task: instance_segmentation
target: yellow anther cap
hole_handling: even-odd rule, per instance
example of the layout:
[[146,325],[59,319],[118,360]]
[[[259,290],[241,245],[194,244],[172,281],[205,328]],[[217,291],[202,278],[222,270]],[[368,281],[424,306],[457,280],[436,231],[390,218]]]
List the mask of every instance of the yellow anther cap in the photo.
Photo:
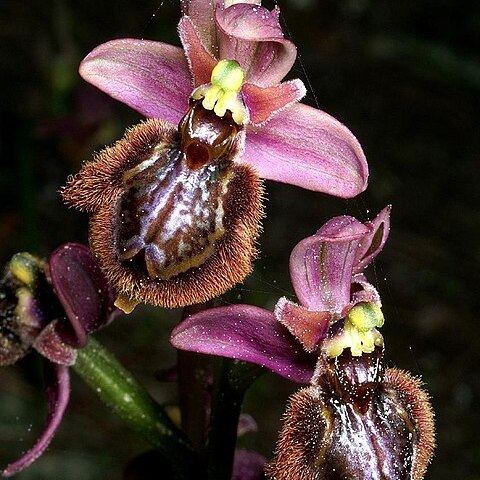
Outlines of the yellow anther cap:
[[359,303],[352,308],[348,313],[344,321],[344,327],[342,331],[333,337],[326,340],[322,348],[327,355],[332,358],[339,356],[345,348],[350,348],[352,356],[360,356],[364,353],[369,353],[373,352],[376,346],[383,346],[383,337],[376,328],[382,326],[384,322],[384,316],[379,306],[373,303]]
[[384,322],[384,317],[379,305],[372,303],[359,303],[352,308],[348,313],[346,318],[361,332],[366,332],[373,328],[383,326]]
[[241,89],[244,79],[244,72],[236,60],[224,60],[219,61],[212,71],[211,80],[212,85],[220,87],[224,92],[231,91],[237,93]]
[[239,125],[243,125],[248,119],[247,111],[240,97],[239,93],[244,81],[244,73],[237,61],[224,59],[219,61],[212,71],[211,78],[211,83],[199,86],[192,93],[191,97],[195,100],[199,100],[203,98],[202,104],[205,109],[214,111],[217,116],[223,117],[228,109],[232,114],[233,120]]
[[37,276],[42,268],[43,266],[43,262],[29,253],[23,252],[14,255],[10,261],[9,268],[13,275],[21,282],[29,287],[33,287],[35,283]]

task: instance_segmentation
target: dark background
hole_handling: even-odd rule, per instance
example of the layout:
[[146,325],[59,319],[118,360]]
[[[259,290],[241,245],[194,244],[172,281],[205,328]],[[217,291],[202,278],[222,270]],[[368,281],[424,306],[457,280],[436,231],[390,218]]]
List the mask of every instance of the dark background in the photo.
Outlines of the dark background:
[[[366,274],[381,292],[386,320],[383,330],[389,363],[422,376],[432,396],[437,420],[438,448],[426,479],[480,479],[480,380],[480,336],[478,332],[480,241],[480,211],[478,207],[480,70],[480,3],[475,1],[431,0],[378,1],[360,0],[287,0],[280,2],[285,30],[298,46],[300,57],[291,76],[303,79],[309,88],[307,102],[328,112],[350,127],[363,145],[371,170],[369,191],[349,202],[268,182],[267,218],[260,241],[262,254],[248,283],[225,296],[224,302],[241,301],[271,308],[281,295],[294,296],[288,278],[288,255],[294,245],[334,215],[349,213],[363,220],[374,217],[385,204],[393,204],[391,236],[381,256]],[[77,74],[78,63],[95,45],[117,37],[142,37],[178,44],[176,31],[179,9],[176,1],[17,1],[3,0],[0,6],[0,259],[3,265],[14,252],[25,250],[45,256],[64,241],[86,241],[87,216],[64,208],[57,190],[91,153],[120,138],[125,128],[139,121],[139,115],[86,85]],[[123,464],[148,447],[110,413],[73,373],[73,396],[64,421],[48,452],[18,479],[120,479]],[[154,370],[174,364],[175,353],[168,343],[168,335],[181,312],[142,307],[129,317],[123,317],[98,335],[145,384],[159,401],[176,404],[176,386],[154,381]],[[18,366],[0,369],[0,464],[5,464],[32,444],[43,422],[44,408],[38,360],[33,354]],[[240,445],[271,455],[286,399],[298,387],[270,374],[260,378],[249,392],[243,409],[256,417],[260,431],[242,437]]]

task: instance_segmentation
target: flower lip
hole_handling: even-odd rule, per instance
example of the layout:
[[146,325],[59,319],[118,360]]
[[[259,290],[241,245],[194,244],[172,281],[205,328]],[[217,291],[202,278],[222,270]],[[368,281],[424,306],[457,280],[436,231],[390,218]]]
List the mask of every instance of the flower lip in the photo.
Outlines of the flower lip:
[[319,379],[320,383],[301,390],[291,397],[284,418],[274,460],[267,467],[268,479],[285,480],[296,478],[316,478],[369,480],[373,478],[422,480],[433,453],[434,443],[433,415],[428,396],[422,389],[419,380],[400,370],[383,368],[379,360],[382,351],[378,350],[373,355],[360,357],[345,356],[340,364],[331,365],[329,370]]
[[[90,221],[90,245],[106,275],[118,291],[119,299],[115,304],[126,312],[140,302],[171,308],[203,302],[222,293],[245,277],[250,272],[256,253],[255,243],[262,215],[263,185],[251,167],[232,162],[243,138],[237,127],[227,114],[223,119],[204,109],[200,103],[193,103],[190,111],[180,128],[185,152],[181,151],[179,135],[175,127],[158,120],[151,120],[134,127],[115,145],[102,151],[95,161],[85,165],[61,192],[68,204],[93,212]],[[192,158],[199,145],[201,156]]]

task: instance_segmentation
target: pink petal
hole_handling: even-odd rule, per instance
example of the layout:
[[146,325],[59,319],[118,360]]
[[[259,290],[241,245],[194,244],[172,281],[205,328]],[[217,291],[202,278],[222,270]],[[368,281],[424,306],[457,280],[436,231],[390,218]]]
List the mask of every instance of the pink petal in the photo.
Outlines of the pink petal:
[[303,240],[296,245],[291,254],[290,261],[290,272],[292,284],[296,294],[301,304],[310,310],[328,312],[340,319],[344,309],[349,303],[354,261],[359,244],[372,230],[351,216],[340,216],[332,219],[322,226],[316,234]]
[[58,331],[58,320],[54,320],[47,325],[36,338],[32,346],[36,350],[43,356],[53,363],[61,365],[70,366],[75,363],[77,356],[77,350],[63,341],[61,335]]
[[47,420],[46,427],[34,446],[28,451],[17,461],[7,466],[1,473],[2,476],[7,477],[15,475],[29,466],[44,452],[50,443],[57,429],[61,422],[69,400],[70,390],[70,381],[68,368],[64,366],[54,365],[48,363],[46,367],[50,370],[46,376],[48,405]]
[[225,9],[220,4],[216,11],[217,32],[220,51],[219,58],[236,60],[245,71],[247,81],[263,86],[270,86],[279,83],[291,69],[296,59],[296,48],[293,43],[285,39],[279,21],[279,11],[276,7],[272,12],[264,7],[253,4],[237,3]]
[[58,330],[63,340],[75,347],[85,346],[87,342],[87,334],[97,330],[111,321],[115,311],[114,302],[117,296],[114,290],[107,282],[106,278],[87,247],[76,243],[68,243],[57,248],[52,254],[49,261],[50,271],[53,286],[70,322],[63,322],[58,325]]
[[278,321],[288,328],[289,332],[300,341],[307,352],[313,352],[326,335],[332,319],[332,315],[328,312],[311,311],[290,301],[283,296],[277,303],[274,310],[274,314]]
[[315,362],[315,357],[306,354],[285,327],[278,323],[271,311],[248,305],[231,305],[202,311],[188,317],[173,330],[170,340],[173,346],[179,349],[237,359],[261,365],[291,380],[301,383],[308,383],[313,374]]
[[218,56],[218,50],[216,28],[215,22],[213,20],[215,16],[215,6],[217,2],[216,0],[180,0],[182,15],[190,17],[194,22],[196,30],[203,45],[207,47],[214,56]]
[[387,206],[382,210],[372,222],[367,222],[372,228],[372,233],[363,240],[357,251],[355,262],[354,271],[355,273],[362,272],[368,265],[381,251],[388,237],[390,229],[390,218],[391,206]]
[[200,39],[193,23],[189,17],[183,16],[180,21],[178,27],[179,34],[192,75],[194,80],[193,83],[195,87],[204,84],[209,83],[211,78],[211,73],[217,62],[214,56],[205,48]]
[[261,177],[345,198],[354,197],[367,187],[368,167],[360,144],[350,131],[342,124],[326,113],[302,104],[294,104],[276,115],[264,126],[250,128],[247,133],[246,146],[244,160],[254,166]]
[[188,99],[193,88],[187,62],[181,48],[158,42],[133,39],[121,39],[104,43],[93,50],[82,62],[79,70],[82,77],[89,82],[116,99],[128,105],[147,117],[158,118],[177,124],[184,115],[188,107]]
[[249,83],[244,84],[242,88],[243,99],[248,110],[251,124],[256,125],[260,125],[266,123],[276,114],[282,111],[291,105],[301,100],[304,96],[306,92],[305,86],[301,80],[297,79],[270,87],[262,87]]
[[355,274],[352,279],[352,300],[349,305],[343,313],[343,317],[347,314],[349,310],[359,303],[374,303],[381,307],[381,301],[380,296],[378,292],[375,287],[368,282],[363,274]]

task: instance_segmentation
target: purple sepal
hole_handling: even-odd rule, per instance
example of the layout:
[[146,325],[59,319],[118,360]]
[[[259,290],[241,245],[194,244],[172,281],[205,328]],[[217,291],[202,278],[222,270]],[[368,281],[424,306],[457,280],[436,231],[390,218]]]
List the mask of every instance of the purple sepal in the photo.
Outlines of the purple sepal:
[[77,356],[77,350],[63,341],[61,336],[58,331],[59,323],[56,319],[47,325],[39,334],[32,345],[33,348],[48,360],[58,365],[71,366],[75,363]]
[[235,451],[232,480],[262,480],[264,478],[264,469],[267,459],[258,452],[241,449],[236,449]]
[[297,244],[291,253],[290,262],[290,272],[292,284],[296,294],[301,304],[310,310],[330,312],[340,318],[343,313],[344,308],[350,301],[351,283],[356,252],[359,244],[372,230],[354,218],[347,216],[340,216],[332,219],[322,226],[315,235],[308,237]]
[[243,161],[253,165],[261,177],[344,198],[354,197],[366,189],[368,176],[368,166],[360,144],[348,128],[326,113],[302,104],[294,104],[275,115],[266,124],[259,127],[252,126],[248,131]]
[[47,399],[48,403],[47,422],[44,430],[34,446],[29,450],[18,460],[7,466],[0,474],[5,477],[13,476],[29,466],[43,453],[50,443],[62,419],[69,400],[70,390],[70,380],[68,368],[64,366],[52,364],[45,361],[45,367],[46,371],[45,380],[47,384]]
[[217,32],[219,49],[219,58],[235,59],[245,71],[245,77],[247,81],[262,86],[269,86],[279,83],[291,69],[295,61],[297,53],[295,45],[284,37],[279,21],[279,11],[278,6],[271,11],[264,7],[253,4],[238,3],[226,8],[221,5],[217,6],[216,13]]
[[147,117],[158,118],[177,124],[185,113],[188,107],[188,99],[192,89],[192,83],[186,59],[181,48],[158,42],[133,39],[120,39],[110,41],[97,47],[82,61],[79,71],[84,79],[112,97],[128,105]]
[[115,310],[114,303],[116,296],[115,292],[109,284],[97,263],[87,247],[76,243],[68,243],[60,247],[53,252],[49,262],[52,284],[70,322],[61,322],[57,323],[57,329],[63,340],[76,348],[87,345],[87,334],[97,330],[111,321]]
[[173,330],[170,340],[173,346],[179,349],[200,353],[216,355],[251,362],[265,367],[293,381],[300,383],[308,383],[312,377],[315,365],[315,357],[306,353],[298,342],[276,319],[272,312],[258,307],[246,305],[234,305],[206,310],[188,317]]
[[368,265],[378,254],[382,249],[388,237],[390,229],[390,220],[391,204],[380,211],[376,218],[370,222],[366,222],[372,229],[371,233],[364,238],[358,247],[355,258],[354,267],[354,273],[362,272]]

